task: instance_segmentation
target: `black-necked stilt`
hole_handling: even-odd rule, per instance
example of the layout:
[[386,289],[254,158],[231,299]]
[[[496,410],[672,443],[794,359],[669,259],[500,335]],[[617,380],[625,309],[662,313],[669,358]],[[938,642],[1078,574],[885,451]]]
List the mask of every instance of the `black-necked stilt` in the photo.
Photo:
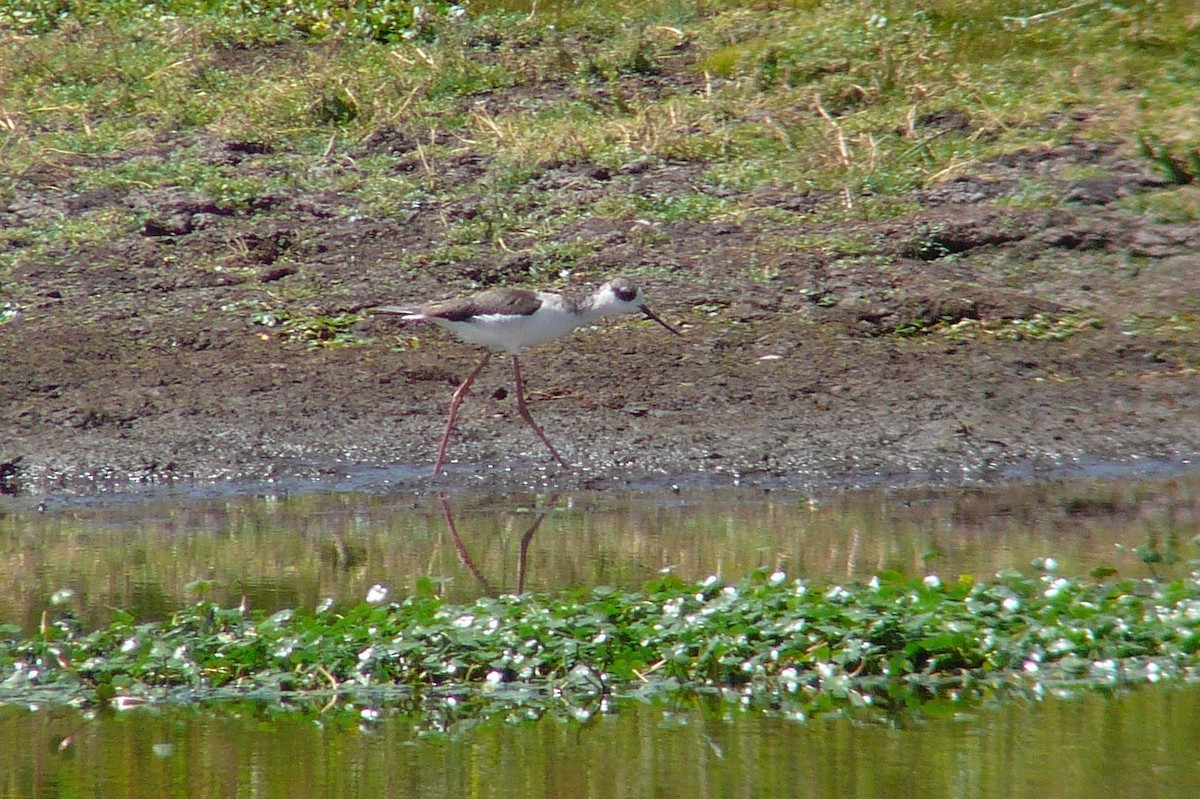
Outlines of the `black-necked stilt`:
[[590,296],[577,300],[553,293],[510,288],[495,289],[460,298],[434,303],[415,309],[398,306],[375,307],[374,312],[402,314],[405,319],[432,322],[452,332],[465,341],[486,347],[489,351],[455,391],[434,469],[434,477],[441,472],[458,410],[469,387],[488,362],[494,350],[511,353],[514,372],[518,410],[561,466],[569,467],[531,416],[526,405],[518,355],[525,348],[551,341],[604,316],[628,313],[642,313],[676,335],[683,335],[646,306],[642,290],[627,279],[617,278],[606,283]]

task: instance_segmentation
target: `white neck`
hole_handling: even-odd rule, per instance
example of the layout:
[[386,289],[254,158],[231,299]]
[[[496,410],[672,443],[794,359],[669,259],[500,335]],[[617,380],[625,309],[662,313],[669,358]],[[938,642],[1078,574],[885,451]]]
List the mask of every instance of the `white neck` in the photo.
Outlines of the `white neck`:
[[596,321],[602,317],[636,311],[636,307],[619,299],[610,290],[604,289],[589,296],[578,305],[577,312],[580,318],[580,325]]

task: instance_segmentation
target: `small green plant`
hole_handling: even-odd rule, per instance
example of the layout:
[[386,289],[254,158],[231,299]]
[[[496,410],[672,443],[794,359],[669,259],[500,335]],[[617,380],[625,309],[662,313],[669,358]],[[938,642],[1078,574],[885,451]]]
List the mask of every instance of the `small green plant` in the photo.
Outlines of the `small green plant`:
[[361,314],[347,314],[298,316],[281,309],[272,309],[257,314],[252,317],[253,324],[278,330],[283,338],[306,343],[309,347],[318,348],[345,346],[360,344],[364,342],[351,328],[361,320]]
[[1200,176],[1200,147],[1192,146],[1182,148],[1182,153],[1176,153],[1155,139],[1144,134],[1138,134],[1139,154],[1153,162],[1170,182],[1177,185],[1186,185],[1194,183]]
[[1145,543],[1132,548],[1132,552],[1141,563],[1145,565],[1151,577],[1157,579],[1159,575],[1159,569],[1168,567],[1180,561],[1182,557],[1180,552],[1178,536],[1172,531],[1167,533],[1165,542],[1160,543],[1160,536],[1158,531],[1151,530],[1148,535]]
[[533,251],[537,262],[536,273],[532,278],[547,280],[554,279],[563,269],[570,269],[583,260],[595,254],[597,250],[597,244],[593,241],[582,239],[572,239],[541,242],[535,245]]
[[896,327],[894,334],[901,337],[914,337],[928,334],[936,329],[946,329],[961,320],[951,316],[944,316],[936,320],[928,320],[920,318],[916,318],[903,323]]
[[683,220],[698,221],[707,221],[711,219],[736,213],[739,209],[736,204],[724,199],[706,194],[663,194],[656,193],[632,198],[633,210],[642,218],[667,223]]
[[352,92],[344,87],[337,87],[327,92],[314,103],[312,110],[313,116],[320,125],[346,125],[355,120],[360,112],[359,101]]
[[960,340],[987,336],[1005,341],[1043,340],[1062,341],[1083,332],[1100,328],[1103,324],[1098,318],[1082,312],[1073,312],[1059,315],[1044,313],[1036,313],[1029,317],[992,320],[965,318],[956,321],[945,319],[930,328],[939,330],[948,338]]
[[1063,315],[1056,315],[1045,313],[1036,313],[1031,317],[1023,319],[1013,319],[1000,323],[994,330],[995,337],[1004,340],[1047,340],[1062,341],[1084,331],[1101,327],[1100,319],[1081,313],[1071,313]]

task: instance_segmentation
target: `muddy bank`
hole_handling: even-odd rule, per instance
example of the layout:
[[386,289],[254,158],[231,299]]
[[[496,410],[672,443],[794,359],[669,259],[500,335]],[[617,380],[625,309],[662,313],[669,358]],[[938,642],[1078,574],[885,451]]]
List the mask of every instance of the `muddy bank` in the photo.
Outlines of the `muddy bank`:
[[[655,309],[686,332],[679,340],[651,324],[620,320],[528,353],[523,362],[531,410],[574,469],[561,471],[517,414],[508,363],[496,358],[465,404],[450,456],[457,462],[438,485],[487,487],[608,485],[695,475],[797,482],[883,476],[962,481],[1018,465],[1056,467],[1083,460],[1161,459],[1179,464],[1200,452],[1197,310],[1200,294],[1200,229],[1136,214],[1123,199],[1171,188],[1145,164],[1114,145],[1080,143],[1017,153],[919,193],[920,210],[899,219],[814,226],[810,209],[845,199],[762,190],[733,200],[775,212],[704,223],[588,219],[558,235],[593,244],[567,284],[580,292],[615,273],[638,275]],[[46,215],[127,214],[146,220],[114,240],[25,260],[0,286],[0,490],[24,494],[87,490],[90,485],[333,476],[373,466],[399,467],[400,479],[425,487],[452,388],[477,362],[479,352],[434,330],[367,316],[336,333],[351,344],[313,347],[325,319],[344,323],[371,305],[438,298],[451,289],[522,282],[545,268],[531,254],[487,250],[453,264],[400,268],[397,254],[434,246],[447,214],[471,213],[470,201],[415,210],[403,219],[346,207],[347,199],[283,190],[236,211],[183,191],[75,190],[59,176],[24,174],[0,221],[15,229]],[[553,192],[705,191],[699,167],[653,162],[611,174],[571,163],[547,163],[532,179]],[[999,202],[1033,178],[1057,189],[1063,200],[1052,208],[1024,209]],[[213,139],[211,156],[256,169],[255,149]],[[469,160],[442,174],[475,180]],[[1099,177],[1076,181],[1061,176],[1083,166]],[[167,159],[178,142],[158,141],[158,155]],[[796,246],[800,236],[833,244]],[[397,142],[365,144],[392,152]]]

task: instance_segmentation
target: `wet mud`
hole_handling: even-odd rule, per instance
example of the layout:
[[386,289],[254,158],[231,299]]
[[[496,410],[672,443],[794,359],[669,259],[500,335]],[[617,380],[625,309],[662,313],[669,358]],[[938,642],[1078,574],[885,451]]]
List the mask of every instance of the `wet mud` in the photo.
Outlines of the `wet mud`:
[[[757,213],[707,222],[588,218],[554,235],[592,245],[560,287],[581,293],[613,274],[631,274],[644,285],[653,308],[685,333],[678,339],[652,323],[618,319],[529,352],[522,359],[531,411],[573,468],[563,471],[518,416],[507,359],[494,358],[463,406],[446,477],[428,479],[451,393],[481,354],[436,329],[364,313],[372,305],[430,300],[473,287],[542,282],[549,267],[532,253],[485,246],[453,263],[425,262],[420,255],[442,243],[446,219],[477,212],[488,198],[469,195],[397,217],[373,213],[350,198],[286,189],[233,209],[181,190],[76,190],[59,175],[23,174],[0,222],[16,229],[44,215],[121,214],[144,220],[121,237],[25,260],[0,284],[0,490],[25,495],[190,481],[330,479],[378,467],[393,469],[388,479],[421,487],[588,487],[691,480],[786,482],[892,479],[955,482],[1084,463],[1150,460],[1184,466],[1200,449],[1196,306],[1200,291],[1200,228],[1160,222],[1134,210],[1126,199],[1170,188],[1149,166],[1117,146],[1082,141],[1015,153],[914,195],[920,210],[887,220],[822,223],[812,210],[845,202],[844,196],[762,189],[728,198]],[[576,163],[545,163],[530,179],[546,191],[578,194],[581,205],[605,194],[707,192],[700,164],[640,163],[616,172]],[[254,146],[213,139],[208,155],[245,171],[266,168]],[[1061,203],[1033,210],[1002,201],[1032,179],[1061,193]],[[471,185],[486,166],[468,153],[438,166],[440,179]],[[334,320],[356,317],[344,346],[314,346]],[[404,136],[364,142],[364,152],[405,156]],[[180,143],[164,139],[139,156],[169,158]],[[1104,177],[1071,180],[1084,169]]]

